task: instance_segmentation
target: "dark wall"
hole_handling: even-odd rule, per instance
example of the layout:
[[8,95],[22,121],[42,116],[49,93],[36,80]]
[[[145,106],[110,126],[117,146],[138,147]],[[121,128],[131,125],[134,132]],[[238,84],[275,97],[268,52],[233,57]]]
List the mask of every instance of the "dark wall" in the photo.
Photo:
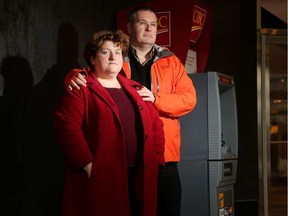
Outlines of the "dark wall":
[[[116,11],[145,1],[124,0],[126,1],[80,0],[71,1],[63,0],[40,1],[36,0],[0,0],[0,49],[1,73],[5,82],[4,95],[0,97],[0,134],[1,140],[0,163],[2,174],[0,180],[0,214],[4,216],[16,215],[39,216],[55,216],[60,215],[60,208],[62,179],[61,154],[53,139],[51,125],[51,112],[63,87],[62,82],[65,75],[70,68],[78,66],[84,66],[82,55],[83,48],[87,39],[94,31],[102,29],[116,29]],[[236,90],[239,126],[239,154],[237,183],[235,189],[235,201],[258,199],[257,136],[256,59],[256,2],[245,0],[224,1],[220,0],[202,0],[211,6],[213,11],[213,25],[211,46],[207,66],[207,71],[216,71],[234,76],[236,85]],[[249,214],[237,214],[244,216]],[[246,210],[240,209],[242,213]]]

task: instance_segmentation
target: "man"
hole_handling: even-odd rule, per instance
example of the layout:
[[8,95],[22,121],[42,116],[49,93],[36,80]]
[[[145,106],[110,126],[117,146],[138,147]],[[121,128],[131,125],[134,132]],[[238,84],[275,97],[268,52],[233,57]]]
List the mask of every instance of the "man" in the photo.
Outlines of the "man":
[[[196,103],[196,94],[195,89],[191,80],[187,75],[185,68],[178,58],[166,48],[159,46],[155,44],[157,32],[157,18],[155,13],[152,9],[145,7],[140,7],[133,10],[129,15],[127,27],[130,38],[130,48],[128,56],[123,65],[123,71],[127,77],[132,79],[146,86],[138,91],[145,101],[151,101],[157,109],[164,124],[165,142],[165,167],[159,172],[158,183],[158,193],[157,216],[180,216],[181,200],[181,184],[179,176],[177,164],[180,160],[180,130],[179,117],[193,110]],[[70,74],[66,78],[66,85],[70,84],[69,89],[73,87],[78,89],[80,85],[85,86],[85,79],[79,74]]]

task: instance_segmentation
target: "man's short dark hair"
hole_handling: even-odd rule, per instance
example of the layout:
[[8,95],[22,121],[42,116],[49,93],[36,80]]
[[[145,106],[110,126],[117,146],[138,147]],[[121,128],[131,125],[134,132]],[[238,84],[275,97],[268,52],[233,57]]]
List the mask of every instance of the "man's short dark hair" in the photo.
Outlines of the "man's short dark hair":
[[154,10],[152,8],[144,6],[139,6],[141,7],[137,7],[133,9],[132,10],[129,14],[128,17],[127,23],[129,23],[133,24],[136,20],[136,15],[138,11],[149,11],[155,14],[156,14]]

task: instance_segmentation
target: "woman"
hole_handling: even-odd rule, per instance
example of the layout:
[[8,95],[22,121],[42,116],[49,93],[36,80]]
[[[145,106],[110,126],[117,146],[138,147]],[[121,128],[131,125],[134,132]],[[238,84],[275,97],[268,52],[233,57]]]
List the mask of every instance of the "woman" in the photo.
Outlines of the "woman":
[[119,74],[122,68],[124,54],[126,54],[129,45],[128,36],[120,32],[100,31],[93,35],[84,52],[84,57],[89,68],[82,70],[87,78],[87,88],[83,88],[79,91],[71,91],[67,90],[61,99],[56,111],[54,126],[57,141],[64,152],[65,160],[65,176],[63,210],[63,216],[132,216],[136,215],[147,216],[156,216],[157,182],[158,166],[164,164],[164,143],[163,124],[152,103],[143,101],[137,92],[143,86]]

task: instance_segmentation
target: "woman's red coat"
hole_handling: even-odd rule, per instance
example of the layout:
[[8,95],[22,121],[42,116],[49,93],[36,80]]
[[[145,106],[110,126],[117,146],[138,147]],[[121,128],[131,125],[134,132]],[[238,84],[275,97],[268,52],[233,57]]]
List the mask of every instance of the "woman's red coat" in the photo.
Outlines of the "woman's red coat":
[[[61,99],[56,111],[54,122],[55,133],[57,141],[64,152],[65,162],[65,175],[63,209],[63,216],[129,216],[129,204],[127,174],[127,167],[124,140],[120,118],[117,108],[111,97],[98,81],[93,73],[89,73],[87,80],[87,87],[82,87],[80,91],[75,90],[71,91],[67,90]],[[157,182],[158,170],[159,164],[164,164],[164,143],[163,124],[159,117],[158,113],[150,102],[144,102],[135,89],[139,84],[118,74],[118,79],[122,87],[137,105],[143,124],[144,150],[142,162],[138,169],[137,182],[137,194],[139,198],[143,216],[156,216]],[[90,180],[83,169],[89,162],[93,162]]]

